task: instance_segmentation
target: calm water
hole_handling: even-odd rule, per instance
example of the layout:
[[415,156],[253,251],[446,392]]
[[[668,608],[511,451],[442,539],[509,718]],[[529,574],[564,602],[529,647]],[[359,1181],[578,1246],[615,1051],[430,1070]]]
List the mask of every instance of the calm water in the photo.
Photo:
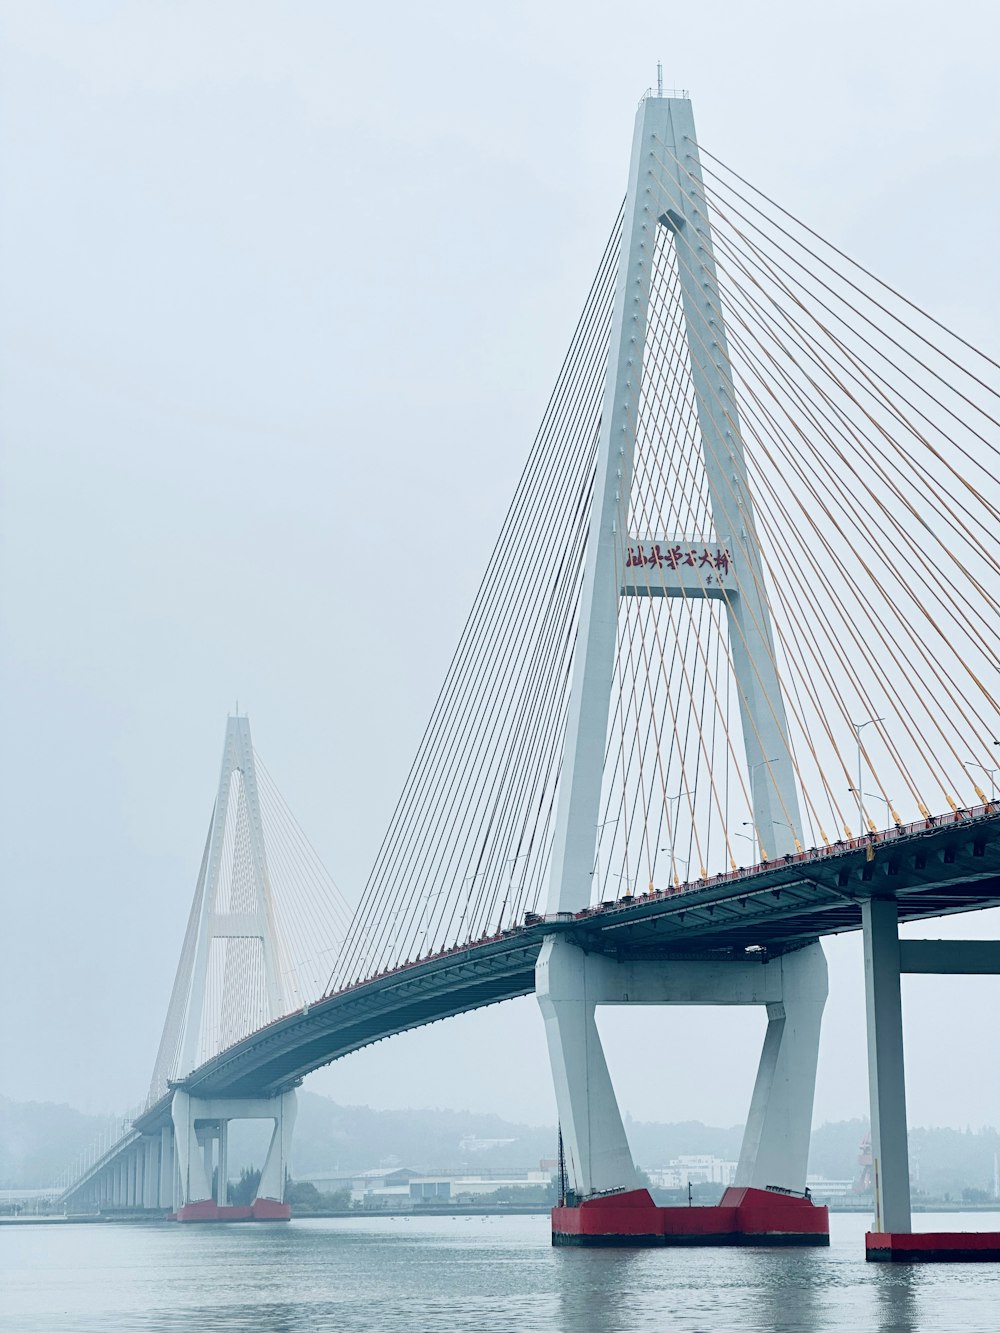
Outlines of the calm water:
[[[355,1330],[539,1332],[630,1333],[634,1330],[926,1330],[930,1333],[996,1332],[1000,1325],[1000,1264],[949,1266],[865,1265],[863,1254],[864,1215],[833,1216],[830,1250],[712,1250],[592,1251],[551,1248],[546,1217],[349,1220],[310,1220],[241,1226],[87,1225],[0,1227],[0,1329],[26,1333],[205,1333],[234,1330],[250,1333],[351,1333]],[[919,1229],[1000,1229],[1000,1214],[917,1218]]]

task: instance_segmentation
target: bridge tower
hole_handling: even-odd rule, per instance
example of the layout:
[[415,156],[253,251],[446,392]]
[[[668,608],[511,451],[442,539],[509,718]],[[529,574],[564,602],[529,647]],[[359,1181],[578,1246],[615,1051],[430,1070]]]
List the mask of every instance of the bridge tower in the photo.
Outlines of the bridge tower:
[[170,1141],[165,1150],[175,1164],[172,1194],[177,1220],[203,1220],[230,1216],[226,1193],[228,1126],[233,1119],[270,1119],[274,1126],[251,1215],[267,1218],[289,1216],[283,1190],[296,1105],[294,1090],[268,1098],[204,1098],[188,1093],[183,1082],[198,1065],[287,1012],[284,979],[288,971],[275,918],[249,719],[240,715],[228,717],[220,777],[198,880],[154,1071],[150,1101],[172,1089]]
[[[636,116],[597,458],[597,469],[550,875],[548,914],[577,913],[591,901],[622,601],[630,597],[714,598],[724,608],[732,667],[736,683],[755,837],[761,861],[783,856],[800,848],[801,826],[795,776],[728,349],[692,112],[687,96],[647,95]],[[595,1021],[596,1004],[763,1004],[767,1010],[767,1029],[734,1186],[725,1195],[715,1231],[743,1235],[781,1232],[791,1239],[826,1243],[828,1219],[804,1197],[820,1025],[827,987],[825,958],[819,942],[764,963],[750,957],[728,961],[657,960],[619,963],[550,934],[537,961],[537,993],[544,1018],[562,1129],[571,1207],[556,1210],[554,1239],[596,1244],[622,1234],[662,1236],[666,1224],[638,1181]],[[681,340],[697,416],[704,481],[710,504],[713,545],[727,554],[728,578],[704,581],[682,563],[649,576],[625,555],[653,542],[662,550],[690,546],[690,533],[631,530],[630,504],[653,285],[654,252],[669,246],[680,295]]]

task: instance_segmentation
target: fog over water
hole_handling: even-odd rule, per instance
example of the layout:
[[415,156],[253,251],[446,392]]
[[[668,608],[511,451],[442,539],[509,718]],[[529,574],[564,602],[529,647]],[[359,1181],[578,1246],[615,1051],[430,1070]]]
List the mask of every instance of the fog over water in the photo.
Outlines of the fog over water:
[[[997,16],[986,4],[872,3],[708,3],[680,9],[647,2],[355,7],[319,3],[6,0],[0,7],[0,546],[3,929],[0,1090],[14,1098],[68,1101],[91,1111],[127,1107],[146,1092],[215,792],[225,716],[239,701],[280,790],[351,902],[359,896],[485,566],[624,188],[635,104],[663,59],[667,84],[691,88],[701,141],[837,244],[996,357],[999,351]],[[342,1102],[486,1108],[521,1122],[553,1123],[555,1111],[538,1008],[528,998],[385,1042],[309,1079]],[[736,1124],[746,1113],[765,1018],[754,1011],[626,1009],[600,1018],[623,1109],[638,1118]],[[996,978],[907,978],[904,983],[910,1122],[977,1126],[1000,1121],[1000,1065],[989,1025],[1000,995]],[[827,944],[832,980],[820,1060],[817,1121],[867,1111],[861,944],[853,935]],[[999,922],[982,913],[911,934],[996,937]]]

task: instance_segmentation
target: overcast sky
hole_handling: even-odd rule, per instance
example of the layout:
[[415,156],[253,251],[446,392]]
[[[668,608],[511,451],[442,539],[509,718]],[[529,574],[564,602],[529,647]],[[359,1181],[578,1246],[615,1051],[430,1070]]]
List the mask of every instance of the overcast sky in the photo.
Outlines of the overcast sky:
[[[271,773],[347,896],[359,894],[484,568],[623,191],[635,105],[663,59],[667,85],[691,88],[701,141],[824,234],[996,356],[1000,349],[998,19],[993,3],[699,3],[316,3],[0,0],[0,430],[2,434],[2,875],[0,1092],[109,1110],[139,1101],[148,1083],[209,817],[227,712],[240,700]],[[355,1103],[471,1106],[537,1122],[556,1118],[539,1014],[532,998],[388,1041],[311,1077],[308,1086]],[[740,1121],[749,1102],[762,1012],[612,1011],[601,1018],[624,1110],[641,1119]],[[1000,980],[911,978],[904,983],[911,1122],[1000,1124],[1000,1059],[981,1015],[997,1012]],[[831,980],[816,1110],[818,1121],[867,1112],[860,938],[830,942]],[[1000,934],[983,914],[923,934]]]

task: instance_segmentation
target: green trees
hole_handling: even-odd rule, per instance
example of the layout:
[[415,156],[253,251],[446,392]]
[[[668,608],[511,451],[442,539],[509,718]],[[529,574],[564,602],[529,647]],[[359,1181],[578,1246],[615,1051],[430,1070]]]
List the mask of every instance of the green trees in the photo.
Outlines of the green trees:
[[251,1166],[241,1168],[239,1181],[229,1186],[229,1203],[238,1206],[250,1206],[256,1197],[261,1174],[260,1170]]

